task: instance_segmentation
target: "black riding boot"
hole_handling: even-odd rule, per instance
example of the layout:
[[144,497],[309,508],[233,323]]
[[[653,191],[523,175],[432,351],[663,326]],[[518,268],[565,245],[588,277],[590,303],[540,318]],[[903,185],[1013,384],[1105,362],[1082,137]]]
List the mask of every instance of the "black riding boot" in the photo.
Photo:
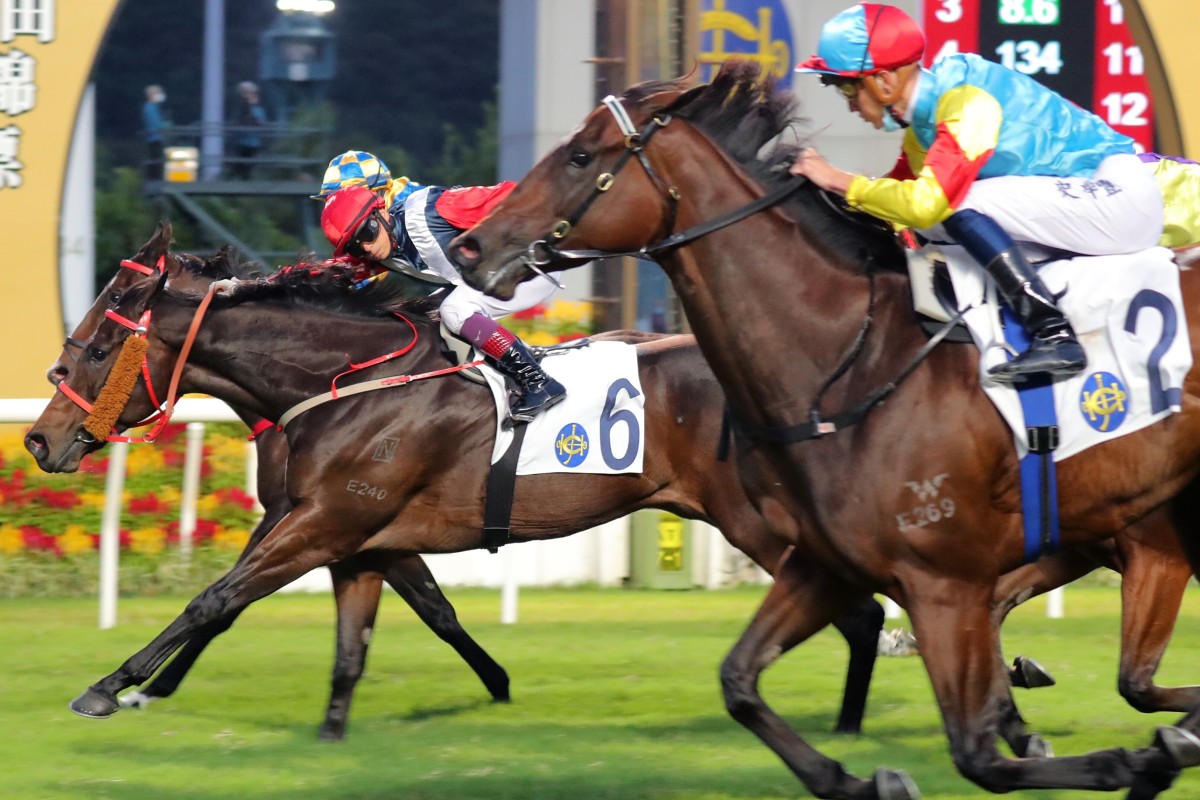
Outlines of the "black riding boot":
[[1007,383],[1024,382],[1029,376],[1038,374],[1063,375],[1079,372],[1087,366],[1086,353],[1077,340],[1072,327],[1054,303],[1052,296],[1033,268],[1016,248],[1012,247],[997,254],[985,267],[995,282],[1000,293],[1010,306],[1032,340],[1027,350],[1007,362],[992,367],[988,373],[996,380]]
[[518,390],[510,399],[509,416],[515,422],[529,422],[537,414],[565,398],[566,391],[564,386],[546,373],[538,363],[526,345],[519,339],[515,339],[506,352],[497,359],[491,359],[494,366],[502,373],[516,382]]

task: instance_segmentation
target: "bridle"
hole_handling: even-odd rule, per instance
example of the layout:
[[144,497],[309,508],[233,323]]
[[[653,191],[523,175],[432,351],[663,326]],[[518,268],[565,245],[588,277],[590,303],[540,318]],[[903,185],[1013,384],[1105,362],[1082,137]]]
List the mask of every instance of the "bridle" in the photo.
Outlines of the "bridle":
[[[556,222],[547,234],[528,245],[519,263],[548,280],[557,283],[544,269],[557,264],[628,256],[652,259],[661,254],[746,218],[780,203],[808,180],[798,175],[761,198],[725,214],[678,232],[673,232],[681,193],[655,171],[644,151],[653,136],[673,121],[670,114],[655,114],[639,132],[619,98],[610,94],[601,102],[611,114],[624,137],[625,149],[609,171],[600,174],[596,179],[592,190],[570,214]],[[635,157],[668,206],[663,227],[666,233],[664,237],[635,250],[626,251],[584,250],[565,250],[557,248],[556,244],[566,238],[596,200],[612,188],[624,167]],[[491,291],[505,275],[509,267],[505,266],[489,277],[484,291]]]
[[[552,281],[542,268],[565,262],[593,260],[625,256],[651,258],[744,219],[779,203],[808,181],[804,176],[796,176],[760,198],[725,214],[681,231],[672,233],[680,194],[677,188],[662,180],[650,165],[645,149],[653,135],[671,122],[670,114],[655,115],[639,133],[618,97],[610,95],[602,101],[625,136],[625,150],[610,171],[599,175],[592,191],[569,216],[555,223],[548,235],[529,244],[519,263]],[[637,158],[654,184],[666,193],[669,208],[665,237],[633,251],[617,252],[594,250],[559,250],[552,243],[563,240],[599,196],[613,187],[618,174],[633,157]],[[720,452],[727,452],[729,434],[734,431],[751,440],[776,444],[789,444],[821,437],[855,425],[893,393],[962,319],[962,311],[958,312],[926,342],[892,380],[872,391],[855,407],[826,418],[820,410],[823,396],[848,370],[862,352],[874,315],[875,293],[875,272],[868,263],[869,296],[866,315],[854,340],[838,367],[824,382],[811,403],[807,422],[785,426],[761,426],[738,419],[729,408],[722,428]],[[511,265],[505,265],[487,280],[484,291],[491,291],[504,276]],[[821,196],[832,208],[860,225],[872,226],[842,212],[834,206],[825,192]]]
[[[87,444],[98,442],[153,442],[169,422],[174,409],[178,384],[198,328],[214,294],[214,287],[210,287],[197,310],[175,366],[165,400],[160,401],[154,389],[150,371],[146,342],[151,321],[153,302],[167,282],[164,253],[152,268],[129,259],[121,260],[120,266],[152,277],[157,275],[157,283],[146,300],[146,306],[136,322],[112,308],[106,309],[105,317],[130,331],[121,342],[122,347],[95,402],[89,402],[69,386],[65,378],[55,387],[89,416],[75,434],[75,440]],[[155,412],[129,427],[140,427],[154,423],[153,428],[141,437],[117,436],[115,425],[116,420],[129,402],[136,379],[130,380],[130,375],[120,375],[123,351],[131,347],[140,354],[140,373],[151,402],[157,407]],[[69,337],[66,344],[85,349],[100,331],[99,326],[87,343]],[[106,434],[99,432],[111,427],[111,432]],[[128,388],[117,388],[128,383]],[[134,339],[141,340],[134,346]]]

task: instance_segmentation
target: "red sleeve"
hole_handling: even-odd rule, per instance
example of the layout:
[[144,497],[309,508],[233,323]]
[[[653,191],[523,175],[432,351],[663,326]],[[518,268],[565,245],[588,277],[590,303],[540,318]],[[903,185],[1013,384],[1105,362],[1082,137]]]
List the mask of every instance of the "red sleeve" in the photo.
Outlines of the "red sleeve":
[[460,187],[446,190],[436,201],[435,206],[438,213],[454,227],[463,230],[472,227],[480,221],[515,188],[516,182],[506,181],[493,186],[481,187]]
[[915,178],[916,176],[913,170],[906,151],[902,149],[895,164],[886,177],[898,180],[910,180]]

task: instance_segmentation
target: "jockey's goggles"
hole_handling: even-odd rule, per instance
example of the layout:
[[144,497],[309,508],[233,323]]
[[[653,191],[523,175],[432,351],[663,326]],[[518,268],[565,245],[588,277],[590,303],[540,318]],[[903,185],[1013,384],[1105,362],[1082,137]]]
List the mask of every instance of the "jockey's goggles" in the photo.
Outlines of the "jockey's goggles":
[[382,221],[377,211],[372,211],[364,220],[357,230],[352,234],[346,244],[345,249],[349,255],[362,259],[365,255],[364,245],[374,242],[378,236],[382,225]]
[[841,93],[846,100],[853,100],[857,97],[860,82],[858,78],[849,79],[838,76],[822,75],[820,79],[821,83],[826,86],[833,86]]

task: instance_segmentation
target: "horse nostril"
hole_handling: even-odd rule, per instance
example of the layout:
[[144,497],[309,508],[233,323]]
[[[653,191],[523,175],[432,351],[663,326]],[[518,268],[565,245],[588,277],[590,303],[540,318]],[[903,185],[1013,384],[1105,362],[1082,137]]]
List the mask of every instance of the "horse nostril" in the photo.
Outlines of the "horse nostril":
[[47,373],[47,378],[51,384],[57,386],[69,376],[69,370],[65,365],[55,364]]
[[42,459],[48,452],[48,445],[44,436],[39,433],[31,432],[24,438],[24,443],[27,450],[37,459]]
[[452,255],[457,265],[463,268],[467,268],[476,266],[482,258],[481,248],[478,242],[474,237],[467,236],[460,239],[452,248]]

